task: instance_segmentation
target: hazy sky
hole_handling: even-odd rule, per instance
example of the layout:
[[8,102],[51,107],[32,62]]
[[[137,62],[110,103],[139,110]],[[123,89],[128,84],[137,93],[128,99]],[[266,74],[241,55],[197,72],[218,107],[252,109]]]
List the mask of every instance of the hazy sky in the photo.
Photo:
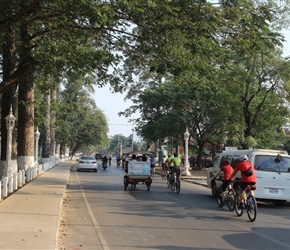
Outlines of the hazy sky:
[[[124,136],[128,136],[132,133],[132,129],[134,129],[134,124],[128,122],[128,118],[118,116],[118,112],[122,111],[132,105],[132,101],[124,101],[124,94],[112,94],[109,89],[109,85],[101,89],[97,88],[94,95],[95,101],[98,107],[104,112],[108,119],[109,131],[108,136],[112,136],[116,134],[123,134]],[[290,53],[290,31],[286,30],[282,33],[284,33],[286,42],[284,44],[284,55],[289,57]],[[138,139],[135,133],[133,133],[134,137],[133,140],[138,140]],[[137,113],[134,117],[138,117]]]
[[[132,133],[132,129],[134,129],[134,125],[128,122],[129,119],[122,116],[120,118],[118,115],[119,112],[124,110],[132,105],[132,101],[124,101],[124,95],[117,93],[111,93],[108,86],[102,88],[96,88],[94,96],[97,107],[101,109],[104,112],[108,119],[109,129],[109,135],[112,136],[118,134],[123,134],[124,136],[128,136]],[[136,138],[133,139],[136,140]]]

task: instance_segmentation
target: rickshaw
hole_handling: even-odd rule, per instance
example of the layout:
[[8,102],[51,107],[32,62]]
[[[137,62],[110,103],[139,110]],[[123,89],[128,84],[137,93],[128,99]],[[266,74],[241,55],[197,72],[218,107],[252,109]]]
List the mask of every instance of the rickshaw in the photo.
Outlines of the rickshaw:
[[150,190],[152,182],[152,180],[150,172],[150,163],[148,162],[137,161],[135,162],[130,162],[128,166],[128,173],[124,175],[124,190],[126,191],[130,183],[133,188],[136,188],[136,185],[140,183],[146,185],[148,191]]

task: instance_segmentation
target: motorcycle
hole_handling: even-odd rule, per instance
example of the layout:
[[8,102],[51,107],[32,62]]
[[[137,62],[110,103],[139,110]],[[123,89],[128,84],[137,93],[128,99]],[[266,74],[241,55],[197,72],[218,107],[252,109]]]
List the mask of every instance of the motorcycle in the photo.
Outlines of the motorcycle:
[[129,161],[126,161],[125,164],[125,173],[128,173],[128,165]]
[[104,162],[104,160],[102,165],[104,170],[108,169],[107,168],[107,162]]
[[121,160],[117,160],[117,167],[119,167],[121,162]]

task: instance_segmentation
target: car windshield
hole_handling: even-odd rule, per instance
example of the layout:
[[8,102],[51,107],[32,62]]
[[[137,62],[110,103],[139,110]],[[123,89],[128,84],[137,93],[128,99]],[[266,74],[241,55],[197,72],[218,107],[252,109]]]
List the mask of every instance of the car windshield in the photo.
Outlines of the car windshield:
[[95,160],[95,158],[91,156],[83,156],[79,159],[82,160]]
[[256,155],[254,165],[256,170],[262,171],[279,172],[286,172],[290,173],[290,158],[288,157],[277,155]]

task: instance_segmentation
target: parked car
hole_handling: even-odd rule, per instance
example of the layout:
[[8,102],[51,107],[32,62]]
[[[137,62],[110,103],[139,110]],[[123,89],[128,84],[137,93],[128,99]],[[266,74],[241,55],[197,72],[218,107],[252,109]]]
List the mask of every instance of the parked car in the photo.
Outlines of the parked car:
[[77,167],[77,171],[86,170],[92,170],[96,172],[97,172],[97,161],[94,156],[85,155],[81,155],[78,161]]

